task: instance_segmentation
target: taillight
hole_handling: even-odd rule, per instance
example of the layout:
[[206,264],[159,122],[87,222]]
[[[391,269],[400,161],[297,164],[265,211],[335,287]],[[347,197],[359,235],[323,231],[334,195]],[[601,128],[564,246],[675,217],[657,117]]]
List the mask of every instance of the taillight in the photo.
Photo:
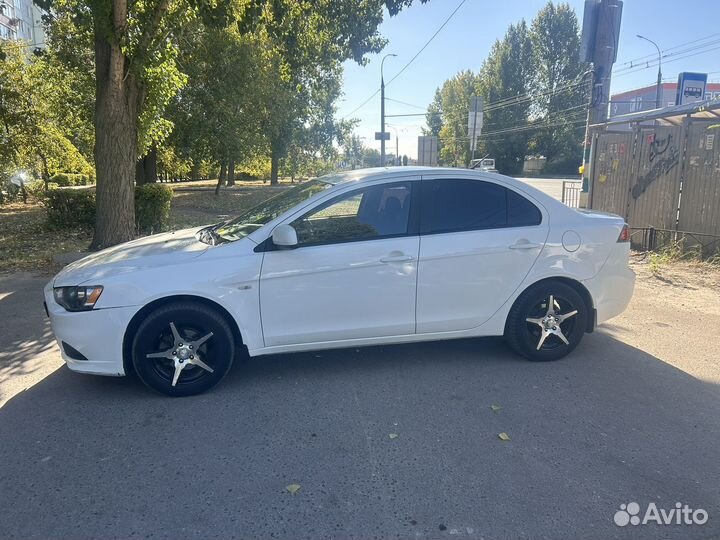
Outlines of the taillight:
[[629,242],[630,240],[630,232],[629,228],[627,224],[625,224],[622,229],[620,234],[617,240],[617,242]]

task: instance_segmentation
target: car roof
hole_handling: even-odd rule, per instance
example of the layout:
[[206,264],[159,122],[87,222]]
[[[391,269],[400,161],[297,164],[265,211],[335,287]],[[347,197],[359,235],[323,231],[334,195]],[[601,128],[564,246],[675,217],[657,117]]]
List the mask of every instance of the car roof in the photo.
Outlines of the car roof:
[[527,183],[511,177],[492,172],[463,168],[416,166],[397,166],[393,167],[380,167],[359,169],[335,173],[318,178],[337,187],[353,182],[360,184],[380,179],[389,179],[411,176],[431,177],[435,179],[450,178],[466,178],[482,180],[488,180],[504,184],[533,197],[547,208],[553,208],[555,212],[565,213],[568,207],[545,193]]
[[336,185],[343,184],[349,182],[356,182],[361,183],[367,181],[376,180],[379,178],[389,178],[406,176],[410,175],[427,176],[431,175],[436,176],[458,176],[479,178],[488,178],[489,175],[502,177],[503,180],[513,179],[505,176],[474,169],[442,167],[416,166],[401,166],[396,167],[380,167],[359,169],[334,173],[320,177],[320,179],[331,184]]

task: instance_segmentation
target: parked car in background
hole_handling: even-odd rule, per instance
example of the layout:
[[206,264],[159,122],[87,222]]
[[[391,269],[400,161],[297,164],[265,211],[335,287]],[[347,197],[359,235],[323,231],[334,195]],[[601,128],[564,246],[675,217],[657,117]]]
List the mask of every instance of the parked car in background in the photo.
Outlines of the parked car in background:
[[85,373],[122,376],[133,370],[148,387],[171,396],[197,394],[217,384],[228,371],[238,350],[245,349],[252,356],[298,351],[485,336],[504,336],[515,351],[533,361],[557,360],[570,353],[594,326],[621,313],[630,301],[635,276],[628,266],[629,234],[622,217],[574,210],[522,182],[504,176],[464,169],[405,167],[352,171],[308,181],[265,202],[237,218],[210,226],[146,237],[93,254],[64,268],[45,288],[45,303],[64,358],[70,369]]
[[489,172],[496,173],[498,172],[495,166],[495,160],[492,158],[484,158],[480,159],[475,159],[471,161],[470,169],[477,170],[483,172]]

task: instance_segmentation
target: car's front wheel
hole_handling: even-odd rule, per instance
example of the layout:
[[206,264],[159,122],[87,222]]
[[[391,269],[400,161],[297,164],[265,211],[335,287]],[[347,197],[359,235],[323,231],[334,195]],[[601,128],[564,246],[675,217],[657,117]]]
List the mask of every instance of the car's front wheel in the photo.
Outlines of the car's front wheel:
[[588,309],[582,297],[575,289],[564,283],[557,281],[545,281],[532,286],[525,291],[514,304],[508,316],[505,336],[511,347],[520,354],[533,361],[548,361],[560,359],[570,353],[580,342],[587,326]]
[[216,385],[228,372],[232,364],[235,348],[233,333],[224,317],[208,306],[191,302],[178,302],[161,307],[151,313],[140,325],[133,340],[132,353],[133,366],[140,379],[150,388],[170,396],[186,396],[201,393]]

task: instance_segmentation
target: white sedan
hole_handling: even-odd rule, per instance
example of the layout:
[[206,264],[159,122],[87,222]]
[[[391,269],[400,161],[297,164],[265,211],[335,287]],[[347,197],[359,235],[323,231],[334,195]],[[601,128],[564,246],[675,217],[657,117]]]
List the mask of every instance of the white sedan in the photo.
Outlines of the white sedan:
[[594,326],[623,312],[631,298],[635,277],[628,264],[630,246],[627,226],[619,216],[574,210],[524,183],[500,175],[460,169],[398,167],[391,169],[369,169],[322,177],[289,189],[238,217],[219,224],[146,237],[98,252],[67,266],[45,287],[45,302],[63,358],[72,370],[84,373],[121,376],[133,370],[151,389],[173,396],[196,394],[212,387],[225,376],[239,350],[252,356],[319,349],[502,335],[516,352],[534,361],[556,360],[568,354]]

